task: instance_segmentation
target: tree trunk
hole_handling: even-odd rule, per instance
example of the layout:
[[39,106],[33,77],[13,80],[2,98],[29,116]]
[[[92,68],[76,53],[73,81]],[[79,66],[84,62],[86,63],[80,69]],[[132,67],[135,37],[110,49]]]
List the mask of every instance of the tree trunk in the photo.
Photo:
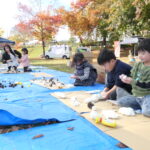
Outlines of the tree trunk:
[[43,55],[45,58],[45,44],[44,40],[42,40],[42,45],[43,51]]
[[83,41],[82,37],[79,36],[80,42],[83,46]]
[[106,37],[103,37],[103,40],[102,45],[105,46],[106,46]]

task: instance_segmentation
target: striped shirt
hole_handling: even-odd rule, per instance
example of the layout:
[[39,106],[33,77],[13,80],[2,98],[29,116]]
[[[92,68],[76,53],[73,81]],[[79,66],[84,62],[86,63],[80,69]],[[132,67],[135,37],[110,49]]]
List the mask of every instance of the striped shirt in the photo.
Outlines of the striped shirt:
[[134,96],[140,97],[148,95],[150,95],[150,66],[146,66],[142,63],[141,62],[137,63],[134,65],[132,70],[131,71],[131,75],[133,79],[132,84],[131,82],[132,86],[132,92]]

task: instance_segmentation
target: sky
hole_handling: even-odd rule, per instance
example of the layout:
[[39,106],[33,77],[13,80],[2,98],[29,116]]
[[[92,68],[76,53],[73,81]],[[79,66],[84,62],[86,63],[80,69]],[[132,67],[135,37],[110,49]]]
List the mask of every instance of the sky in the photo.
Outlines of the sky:
[[[31,6],[33,5],[33,1],[35,0],[1,0],[0,9],[0,28],[2,28],[5,32],[3,36],[4,37],[6,38],[9,37],[11,29],[16,23],[17,25],[17,19],[16,17],[19,12],[18,11],[17,6],[20,1],[23,5],[24,4]],[[63,7],[68,8],[70,7],[70,3],[76,0],[41,0],[41,4],[43,8],[46,6],[50,5],[50,4],[54,6],[55,8],[61,6],[65,6]],[[63,28],[65,27],[61,28],[60,27],[59,33],[60,35],[64,35],[66,30],[66,35],[67,33],[69,37],[69,31],[68,33],[67,28]],[[60,41],[60,38],[58,34],[57,36],[59,39]],[[67,35],[66,36],[67,38]]]

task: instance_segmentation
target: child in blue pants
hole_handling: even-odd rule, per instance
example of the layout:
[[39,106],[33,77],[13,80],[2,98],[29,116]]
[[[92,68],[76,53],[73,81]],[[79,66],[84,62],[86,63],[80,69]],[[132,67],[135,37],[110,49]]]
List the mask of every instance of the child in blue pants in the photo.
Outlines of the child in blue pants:
[[140,62],[136,63],[133,67],[131,71],[131,77],[129,77],[125,75],[121,75],[120,78],[124,83],[131,84],[132,86],[132,93],[133,95],[128,94],[118,99],[117,100],[119,105],[123,107],[131,107],[136,110],[141,108],[143,116],[144,115],[150,117],[150,39],[143,39],[145,40],[141,41],[137,49],[139,60],[140,58]]

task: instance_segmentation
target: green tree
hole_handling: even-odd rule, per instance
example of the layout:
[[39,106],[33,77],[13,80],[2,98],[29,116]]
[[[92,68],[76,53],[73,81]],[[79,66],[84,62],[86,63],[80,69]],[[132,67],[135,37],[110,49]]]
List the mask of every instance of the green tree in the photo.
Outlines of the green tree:
[[0,29],[0,37],[3,36],[4,32],[4,31],[1,27]]
[[141,34],[145,35],[145,33],[147,33],[146,36],[150,36],[150,0],[134,0],[133,3],[133,4],[136,8],[136,16],[135,20],[136,19],[138,23],[137,26],[139,26],[141,31]]
[[110,10],[110,15],[109,20],[111,24],[111,29],[115,32],[120,34],[117,35],[137,35],[141,35],[143,30],[148,30],[150,29],[149,25],[150,21],[150,0],[149,2],[145,0],[112,0],[112,4]]

